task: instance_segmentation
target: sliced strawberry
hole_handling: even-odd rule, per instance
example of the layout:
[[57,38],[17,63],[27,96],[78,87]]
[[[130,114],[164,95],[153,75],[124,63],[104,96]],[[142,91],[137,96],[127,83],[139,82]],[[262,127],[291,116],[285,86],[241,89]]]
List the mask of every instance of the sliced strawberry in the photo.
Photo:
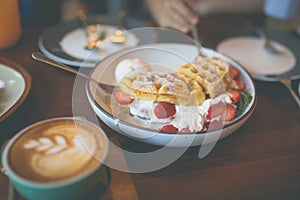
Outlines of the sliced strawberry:
[[237,79],[239,77],[240,73],[241,72],[237,69],[233,67],[231,69],[231,75],[233,79]]
[[179,131],[182,132],[190,132],[192,131],[188,128],[190,127],[187,127],[183,128]]
[[232,80],[232,88],[235,89],[240,90],[244,90],[245,88],[245,86],[243,82],[238,80]]
[[175,132],[173,133],[178,132],[178,128],[174,127],[174,126],[170,124],[168,125],[163,126],[160,130],[164,132]]
[[228,122],[232,121],[234,118],[236,111],[236,110],[233,104],[226,104],[226,112],[225,121]]
[[126,105],[132,103],[134,99],[128,94],[123,92],[121,89],[119,89],[115,91],[113,95],[114,95],[114,97],[118,103],[122,105]]
[[223,111],[224,113],[225,108],[225,104],[221,102],[219,102],[219,103],[211,105],[209,109],[208,110],[208,114],[207,112],[206,119],[209,120],[210,120],[215,117],[220,115]]
[[212,120],[214,121],[207,122],[205,125],[208,131],[217,129],[221,129],[223,127],[223,123],[218,120]]
[[170,103],[165,102],[161,102],[157,104],[154,109],[154,113],[158,119],[164,119],[172,116],[175,115],[176,111],[175,105]]
[[233,104],[237,103],[237,101],[238,103],[240,99],[240,95],[239,91],[235,90],[236,89],[232,89],[228,91],[228,93]]

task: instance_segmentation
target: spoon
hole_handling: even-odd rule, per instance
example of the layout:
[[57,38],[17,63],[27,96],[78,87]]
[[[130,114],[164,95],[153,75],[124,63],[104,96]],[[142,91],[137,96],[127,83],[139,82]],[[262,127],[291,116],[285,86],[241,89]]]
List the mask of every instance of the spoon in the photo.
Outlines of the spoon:
[[84,78],[93,83],[99,86],[104,92],[108,93],[112,93],[114,90],[116,86],[107,84],[105,83],[99,82],[85,74],[78,71],[68,66],[51,59],[43,54],[39,52],[33,52],[32,54],[32,58],[36,60],[53,66],[63,70],[67,71]]
[[296,102],[299,108],[300,108],[300,100],[296,93],[294,91],[291,86],[291,79],[288,77],[282,77],[278,80],[280,80],[280,82],[286,86],[294,99]]

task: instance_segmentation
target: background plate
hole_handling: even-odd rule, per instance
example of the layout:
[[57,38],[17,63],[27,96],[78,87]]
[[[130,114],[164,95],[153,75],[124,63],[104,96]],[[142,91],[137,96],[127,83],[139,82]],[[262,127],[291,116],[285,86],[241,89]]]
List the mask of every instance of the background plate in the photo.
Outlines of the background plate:
[[[291,76],[295,75],[300,74],[300,41],[297,35],[290,34],[271,29],[261,29],[267,34],[268,38],[284,45],[294,54],[296,59],[296,63],[293,68],[285,73],[279,75],[286,76]],[[233,37],[246,36],[254,37],[258,37],[253,28],[249,27],[244,27],[240,28],[220,29],[210,32],[209,32],[203,36],[203,45],[210,48],[216,49],[219,44],[226,39]],[[279,81],[277,76],[273,74],[255,74],[253,78],[264,81]],[[294,76],[296,80],[298,76]]]
[[[83,60],[79,58],[74,57],[64,52],[60,44],[61,39],[68,33],[73,30],[82,27],[81,23],[77,20],[70,20],[72,21],[63,22],[56,25],[49,29],[41,35],[38,41],[38,45],[40,49],[43,53],[49,57],[58,61],[65,64],[78,67],[93,67],[97,63],[94,61],[87,61],[83,62]],[[111,17],[104,15],[94,15],[92,16],[88,16],[88,21],[92,24],[105,24],[114,26],[118,26],[119,20],[120,19]],[[145,24],[137,20],[132,19],[128,19],[127,26],[123,28],[130,29],[142,27],[145,27]]]
[[31,86],[31,77],[23,67],[12,61],[5,58],[0,58],[0,80],[4,81],[6,86],[1,93],[0,98],[0,121],[2,121],[14,112],[26,98],[30,90]]
[[271,41],[274,47],[279,50],[286,53],[283,55],[275,55],[268,52],[263,46],[263,40],[257,37],[251,36],[239,36],[237,37],[233,37],[226,39],[219,43],[216,49],[220,52],[225,54],[240,62],[252,75],[254,78],[259,79],[260,77],[256,77],[257,73],[261,76],[271,74],[278,75],[289,71],[295,67],[296,61],[295,55],[288,48],[282,44],[275,41]]

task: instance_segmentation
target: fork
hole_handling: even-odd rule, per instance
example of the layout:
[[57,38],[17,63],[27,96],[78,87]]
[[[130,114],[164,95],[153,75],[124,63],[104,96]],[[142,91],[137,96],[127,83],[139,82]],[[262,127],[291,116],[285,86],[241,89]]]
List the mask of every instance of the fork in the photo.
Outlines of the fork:
[[[87,18],[87,16],[83,10],[80,9],[76,11],[76,15],[79,20],[81,23],[84,29],[87,40],[87,46],[85,47],[86,49],[91,50],[95,49],[97,46],[97,40],[99,39],[95,40],[94,37],[92,40],[91,35],[92,35],[89,30],[90,30],[89,28],[89,24]],[[98,35],[98,34],[94,32],[96,31],[93,31],[93,35]]]
[[193,39],[198,43],[196,44],[197,48],[198,54],[196,58],[197,60],[198,56],[203,56],[203,57],[207,56],[203,53],[203,48],[201,44],[200,43],[199,34],[197,26],[194,24],[191,25],[191,30]]
[[296,93],[294,91],[291,86],[291,81],[290,77],[282,77],[279,79],[281,83],[285,85],[288,89],[290,93],[296,102],[299,108],[300,108],[300,100]]
[[277,55],[282,55],[286,53],[285,51],[281,51],[276,48],[272,43],[272,42],[267,36],[261,29],[256,29],[256,31],[257,35],[261,38],[263,42],[263,46],[270,54]]

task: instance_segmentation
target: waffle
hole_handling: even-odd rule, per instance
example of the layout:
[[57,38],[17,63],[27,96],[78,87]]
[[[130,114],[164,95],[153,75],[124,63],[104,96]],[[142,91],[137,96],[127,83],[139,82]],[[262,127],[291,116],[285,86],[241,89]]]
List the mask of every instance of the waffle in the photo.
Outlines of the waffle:
[[120,86],[123,91],[138,99],[154,101],[159,102],[168,102],[174,104],[194,106],[201,105],[205,99],[205,95],[199,82],[178,72],[144,72],[130,75],[123,78],[120,83]]
[[230,73],[230,65],[226,62],[220,58],[216,57],[208,58],[199,56],[196,61],[187,64],[182,66],[178,70],[178,72],[197,81],[202,86],[205,93],[209,94],[211,98],[213,98],[225,92],[230,86],[232,79]]

